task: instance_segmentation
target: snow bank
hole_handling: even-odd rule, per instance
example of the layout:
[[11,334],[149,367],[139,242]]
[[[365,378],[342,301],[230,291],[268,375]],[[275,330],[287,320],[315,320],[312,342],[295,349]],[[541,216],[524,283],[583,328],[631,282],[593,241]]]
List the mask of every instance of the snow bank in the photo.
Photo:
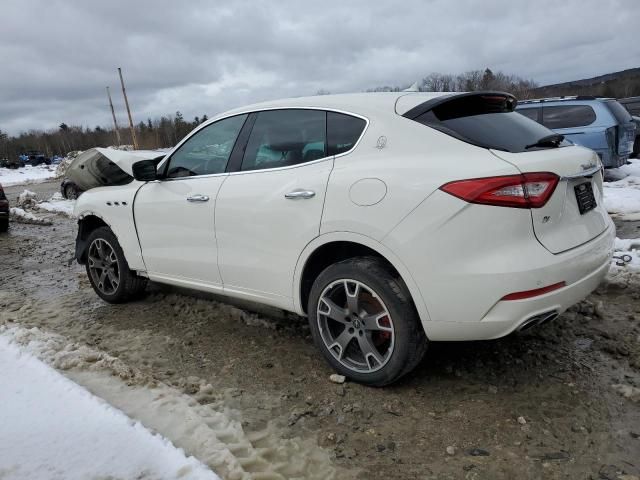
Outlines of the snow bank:
[[5,187],[10,186],[44,182],[56,178],[56,165],[41,165],[34,167],[28,165],[22,168],[14,169],[0,168],[0,183]]
[[629,164],[606,172],[606,177],[613,180],[604,183],[604,203],[605,207],[609,213],[624,220],[640,220],[640,160],[632,159]]
[[38,210],[42,210],[55,213],[59,213],[67,216],[72,218],[76,201],[64,199],[61,194],[62,193],[57,192],[47,201],[43,202],[39,202],[36,206]]
[[193,457],[187,458],[182,450],[177,449],[163,437],[153,434],[139,423],[133,421],[43,363],[0,336],[0,424],[2,428],[0,439],[0,470],[3,480],[63,478],[68,480],[94,478],[181,478],[214,480],[219,478]]
[[43,218],[37,217],[32,213],[21,208],[17,207],[11,207],[10,210],[10,216],[12,220],[19,223],[23,223],[41,225],[50,225],[53,223]]

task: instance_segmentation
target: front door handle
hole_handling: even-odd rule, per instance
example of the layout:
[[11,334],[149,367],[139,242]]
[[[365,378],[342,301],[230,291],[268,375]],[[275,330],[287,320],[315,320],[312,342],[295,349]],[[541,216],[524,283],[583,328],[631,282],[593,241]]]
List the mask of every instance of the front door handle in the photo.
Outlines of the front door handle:
[[285,198],[290,199],[309,199],[314,197],[316,192],[308,190],[298,189],[291,192],[285,194]]
[[205,195],[199,194],[195,194],[195,195],[188,197],[187,196],[187,201],[192,202],[205,202],[209,201],[210,197]]

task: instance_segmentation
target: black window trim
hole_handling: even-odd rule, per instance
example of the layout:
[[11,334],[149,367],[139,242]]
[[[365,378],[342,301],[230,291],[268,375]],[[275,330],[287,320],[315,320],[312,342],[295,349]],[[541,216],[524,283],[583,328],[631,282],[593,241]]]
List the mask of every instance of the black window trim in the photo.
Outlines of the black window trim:
[[[230,165],[233,159],[233,156],[238,146],[238,142],[246,128],[251,118],[250,112],[243,112],[233,114],[225,117],[213,119],[205,124],[201,125],[195,129],[188,135],[184,137],[164,159],[157,165],[162,169],[162,173],[158,180],[165,181],[187,180],[191,179],[212,177],[224,175],[228,174]],[[246,114],[247,116],[237,136],[224,172],[209,174],[197,175],[181,177],[167,177],[168,169],[173,155],[190,139],[206,128],[221,121]]]

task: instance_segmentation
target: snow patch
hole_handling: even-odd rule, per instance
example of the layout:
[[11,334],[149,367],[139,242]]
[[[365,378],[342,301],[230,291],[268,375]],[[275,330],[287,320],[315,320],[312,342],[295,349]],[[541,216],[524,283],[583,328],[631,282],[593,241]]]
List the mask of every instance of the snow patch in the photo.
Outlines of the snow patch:
[[40,225],[50,225],[53,223],[43,218],[37,217],[32,213],[18,207],[11,207],[10,210],[10,216],[12,220],[18,223],[22,223]]
[[603,186],[604,194],[604,205],[608,212],[614,216],[628,221],[640,219],[640,160],[632,159],[628,165],[624,165],[616,169],[607,170],[605,175],[610,181],[605,182]]
[[[614,257],[612,260],[611,266],[606,278],[609,283],[623,287],[632,286],[640,286],[640,238],[632,239],[622,239],[616,238],[614,245]],[[622,262],[620,258],[627,254],[632,260],[627,263]]]
[[57,165],[41,165],[33,167],[33,166],[28,165],[24,167],[16,169],[0,168],[0,183],[5,187],[11,186],[45,182],[55,178]]
[[0,473],[4,480],[35,478],[62,478],[70,480],[92,478],[149,478],[216,480],[217,476],[193,457],[188,457],[163,437],[153,434],[139,423],[132,421],[120,411],[115,409],[0,335],[0,423],[2,430],[0,441]]
[[73,214],[76,201],[74,200],[68,200],[63,198],[60,192],[56,192],[48,201],[38,203],[36,206],[38,210],[42,210],[55,213],[59,213],[67,216],[73,218]]

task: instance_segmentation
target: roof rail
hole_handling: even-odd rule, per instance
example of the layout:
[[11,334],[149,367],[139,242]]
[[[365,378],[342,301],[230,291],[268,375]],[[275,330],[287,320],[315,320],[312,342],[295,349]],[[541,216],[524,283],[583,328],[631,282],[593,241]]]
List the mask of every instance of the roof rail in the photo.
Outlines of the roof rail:
[[550,97],[534,99],[526,99],[518,100],[518,104],[542,103],[547,102],[565,101],[580,100],[588,100],[609,99],[610,97],[601,96],[585,95],[575,95],[571,96],[564,96]]

